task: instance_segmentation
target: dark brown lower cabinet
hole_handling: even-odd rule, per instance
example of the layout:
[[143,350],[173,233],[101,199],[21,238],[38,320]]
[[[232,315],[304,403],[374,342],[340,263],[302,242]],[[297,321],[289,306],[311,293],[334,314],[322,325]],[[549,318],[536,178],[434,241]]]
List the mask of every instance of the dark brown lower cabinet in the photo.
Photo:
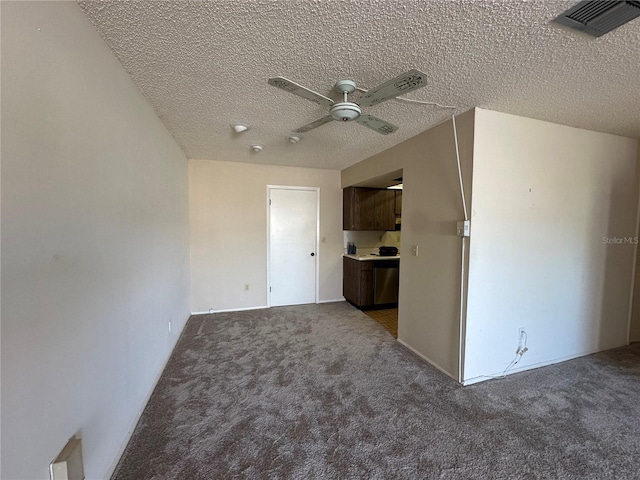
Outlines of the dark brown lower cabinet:
[[372,305],[374,301],[373,268],[373,261],[359,261],[347,257],[343,257],[343,296],[349,301],[357,306],[367,306]]

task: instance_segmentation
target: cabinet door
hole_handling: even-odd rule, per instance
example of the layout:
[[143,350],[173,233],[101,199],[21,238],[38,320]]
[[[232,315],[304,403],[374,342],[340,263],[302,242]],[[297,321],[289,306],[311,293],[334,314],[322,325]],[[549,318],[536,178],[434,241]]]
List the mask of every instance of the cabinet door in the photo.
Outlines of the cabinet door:
[[356,188],[355,191],[355,224],[357,230],[376,230],[377,213],[376,204],[377,206],[376,191],[377,190],[365,188]]
[[360,283],[359,281],[360,273],[358,265],[358,261],[343,256],[343,295],[346,299],[355,304],[358,305],[360,293],[360,288],[359,290]]
[[367,306],[373,304],[374,289],[373,288],[373,268],[372,261],[359,261],[347,257],[343,257],[343,296],[352,303],[357,306]]
[[343,190],[343,230],[368,230],[372,231],[389,230],[395,230],[395,196],[392,190],[357,187],[348,187]]
[[376,214],[374,230],[395,230],[395,193],[393,190],[381,189],[376,191],[376,201],[375,210]]
[[395,215],[397,216],[401,216],[402,208],[402,190],[395,190]]
[[352,186],[348,188],[343,189],[343,230],[356,230],[355,219],[355,190]]
[[364,306],[373,305],[374,301],[374,288],[373,265],[373,261],[360,261],[360,283],[360,289],[359,306]]

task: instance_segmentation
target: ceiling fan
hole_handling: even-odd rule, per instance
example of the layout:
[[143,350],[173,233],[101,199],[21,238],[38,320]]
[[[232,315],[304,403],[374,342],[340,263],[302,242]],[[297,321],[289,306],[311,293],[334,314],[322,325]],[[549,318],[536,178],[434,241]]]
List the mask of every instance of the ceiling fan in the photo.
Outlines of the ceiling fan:
[[304,87],[283,77],[275,77],[268,80],[269,84],[293,94],[312,101],[317,104],[329,107],[329,115],[319,119],[295,130],[294,133],[303,133],[335,120],[347,122],[353,120],[385,136],[398,130],[397,126],[371,115],[362,113],[361,107],[369,107],[422,87],[426,85],[426,75],[418,70],[412,69],[405,73],[393,78],[373,89],[369,90],[358,98],[358,103],[350,102],[347,95],[356,91],[356,83],[350,80],[341,80],[336,83],[334,88],[343,95],[343,101],[337,102],[325,96]]

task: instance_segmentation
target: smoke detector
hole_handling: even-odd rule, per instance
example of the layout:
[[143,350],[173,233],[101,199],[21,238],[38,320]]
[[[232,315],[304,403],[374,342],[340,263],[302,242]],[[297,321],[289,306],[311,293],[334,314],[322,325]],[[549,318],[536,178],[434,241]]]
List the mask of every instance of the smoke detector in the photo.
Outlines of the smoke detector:
[[237,123],[239,124],[232,124],[231,127],[234,131],[236,133],[242,133],[248,130],[249,127],[247,125]]

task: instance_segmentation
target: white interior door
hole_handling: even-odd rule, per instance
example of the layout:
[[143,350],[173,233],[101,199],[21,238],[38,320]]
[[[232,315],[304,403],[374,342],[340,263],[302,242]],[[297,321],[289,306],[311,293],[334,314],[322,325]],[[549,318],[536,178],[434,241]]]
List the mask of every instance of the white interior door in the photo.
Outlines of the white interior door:
[[318,234],[318,189],[269,187],[269,270],[270,306],[277,306],[316,303],[317,238]]

